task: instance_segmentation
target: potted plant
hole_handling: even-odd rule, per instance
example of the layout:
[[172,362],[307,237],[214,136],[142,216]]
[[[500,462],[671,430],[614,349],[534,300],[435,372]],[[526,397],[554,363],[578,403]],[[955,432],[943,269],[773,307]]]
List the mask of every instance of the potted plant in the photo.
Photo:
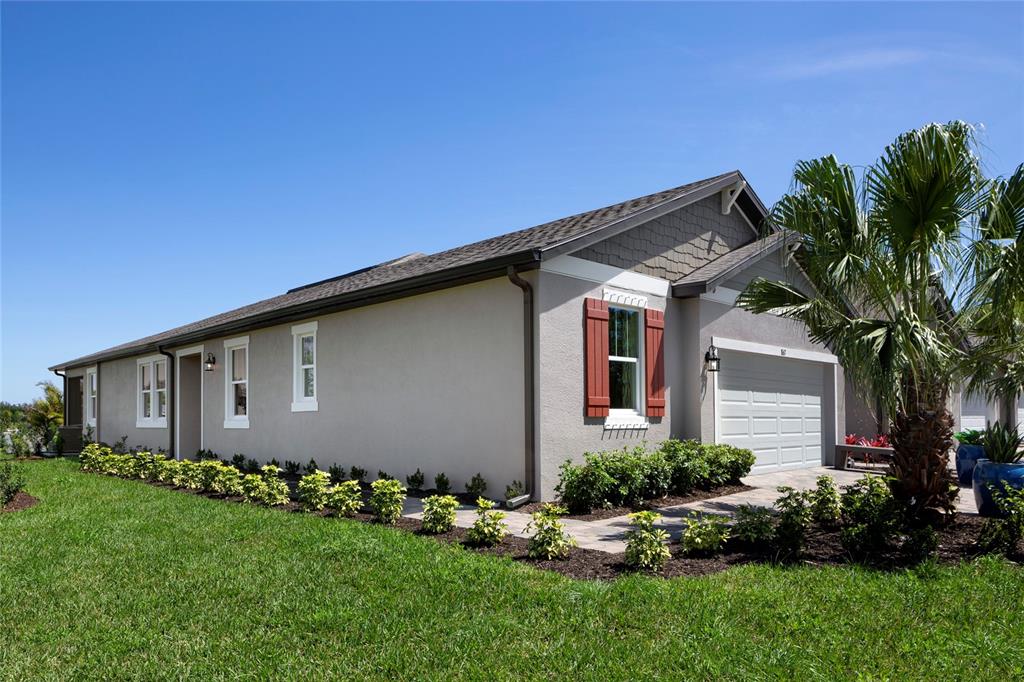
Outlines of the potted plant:
[[971,486],[973,473],[977,460],[985,457],[985,449],[982,443],[985,432],[973,429],[967,429],[954,434],[958,444],[955,460],[958,482],[963,486]]
[[985,450],[985,457],[977,460],[973,473],[972,486],[979,514],[983,516],[994,517],[1000,516],[1000,512],[993,499],[993,490],[1002,490],[1007,487],[1024,489],[1024,463],[1020,463],[1024,453],[1020,450],[1024,437],[1014,429],[996,423],[986,430],[982,443]]

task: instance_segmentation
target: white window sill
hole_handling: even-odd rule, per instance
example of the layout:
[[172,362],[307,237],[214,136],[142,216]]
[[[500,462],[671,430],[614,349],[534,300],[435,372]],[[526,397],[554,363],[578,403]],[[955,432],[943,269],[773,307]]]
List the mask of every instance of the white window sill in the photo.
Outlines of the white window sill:
[[307,400],[309,401],[293,402],[291,405],[291,412],[318,412],[318,401],[314,400]]
[[167,424],[166,417],[161,419],[139,420],[136,421],[136,428],[166,428]]
[[641,429],[645,430],[649,428],[649,423],[646,417],[640,415],[622,416],[613,415],[606,417],[603,430],[634,430]]
[[95,428],[96,426],[96,419],[89,419],[87,420],[86,421],[86,426],[89,426]]
[[238,418],[234,419],[225,419],[223,426],[226,429],[249,429],[249,421],[247,418],[241,419]]

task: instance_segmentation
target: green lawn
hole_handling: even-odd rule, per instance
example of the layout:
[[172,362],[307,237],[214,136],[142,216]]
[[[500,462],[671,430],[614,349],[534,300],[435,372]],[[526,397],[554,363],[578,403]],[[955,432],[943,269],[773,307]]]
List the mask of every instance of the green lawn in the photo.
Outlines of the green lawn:
[[28,491],[42,500],[30,510],[0,515],[0,677],[17,680],[87,678],[397,678],[764,679],[1021,679],[1024,675],[1024,571],[997,560],[891,574],[849,568],[781,568],[750,566],[705,578],[665,580],[633,576],[613,583],[579,582],[386,528],[232,504],[78,471],[71,461],[28,462]]

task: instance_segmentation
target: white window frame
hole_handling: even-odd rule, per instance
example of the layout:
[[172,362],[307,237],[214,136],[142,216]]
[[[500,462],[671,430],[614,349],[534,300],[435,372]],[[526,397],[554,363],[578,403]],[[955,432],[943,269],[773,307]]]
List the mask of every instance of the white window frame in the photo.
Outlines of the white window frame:
[[[224,429],[248,429],[250,425],[249,417],[252,409],[251,394],[251,358],[249,350],[249,336],[245,336],[224,340],[225,360],[224,364],[225,370],[225,394]],[[233,387],[236,382],[232,381],[233,373],[233,351],[241,348],[245,350],[246,364],[246,375],[244,381],[246,385],[246,415],[234,415],[234,402]]]
[[[293,338],[293,378],[292,382],[293,396],[291,407],[291,412],[301,412],[318,411],[317,363],[318,359],[317,339],[318,321],[313,321],[306,323],[292,326],[291,331]],[[313,365],[302,365],[302,338],[313,337]],[[304,395],[304,389],[303,374],[305,369],[313,369],[313,396],[309,397]]]
[[[169,370],[166,357],[162,355],[152,355],[137,359],[136,381],[135,386],[137,413],[136,428],[167,428],[166,411],[163,417],[158,416],[159,410],[159,393],[163,392],[165,396],[165,410],[169,408],[167,401],[167,385],[170,379]],[[157,390],[157,367],[162,363],[165,368],[165,387]],[[143,366],[149,368],[151,380],[149,391],[143,391],[142,386]],[[143,405],[144,401],[143,397],[144,393],[149,393],[151,397],[151,412],[149,417],[144,416]]]
[[[645,353],[645,317],[644,310],[646,306],[641,307],[622,302],[622,298],[615,300],[611,299],[606,296],[606,300],[610,300],[609,309],[609,315],[614,308],[626,310],[637,313],[638,333],[638,358],[612,356],[609,349],[609,368],[612,361],[636,363],[636,408],[610,408],[605,423],[606,428],[647,428],[648,424],[645,414],[646,386]],[[646,304],[646,298],[638,297],[643,299],[642,303]]]
[[97,366],[93,366],[85,369],[85,421],[86,425],[95,428],[97,423],[98,401],[98,381]]

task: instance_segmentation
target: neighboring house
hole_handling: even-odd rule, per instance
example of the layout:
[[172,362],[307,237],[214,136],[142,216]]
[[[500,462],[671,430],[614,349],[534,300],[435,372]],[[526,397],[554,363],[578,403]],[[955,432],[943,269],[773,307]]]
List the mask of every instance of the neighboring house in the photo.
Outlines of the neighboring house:
[[205,447],[227,458],[237,452],[264,462],[274,458],[377,469],[402,477],[420,467],[429,478],[443,470],[457,487],[480,471],[498,496],[512,480],[523,481],[536,498],[551,499],[561,463],[587,452],[661,441],[672,436],[730,443],[755,451],[758,471],[831,463],[837,439],[845,433],[847,393],[841,368],[829,350],[811,341],[800,323],[734,308],[735,295],[754,277],[780,278],[809,288],[798,269],[785,261],[782,235],[757,236],[765,208],[737,171],[435,254],[416,254],[292,290],[280,296],[55,366],[67,375],[69,422],[92,426],[98,440],[167,449],[184,458]]

